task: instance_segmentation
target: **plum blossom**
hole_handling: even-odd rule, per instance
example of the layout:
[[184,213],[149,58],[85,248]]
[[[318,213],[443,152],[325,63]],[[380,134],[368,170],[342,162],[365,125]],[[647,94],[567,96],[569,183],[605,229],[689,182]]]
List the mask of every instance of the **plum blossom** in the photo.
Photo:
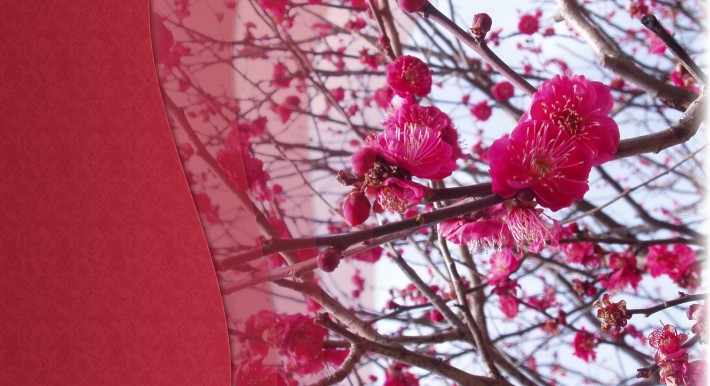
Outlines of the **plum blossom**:
[[609,259],[609,265],[612,270],[611,274],[605,279],[600,282],[601,285],[611,291],[619,291],[624,290],[627,286],[631,286],[635,290],[637,289],[638,285],[642,278],[640,270],[637,267],[637,260],[630,252],[623,252],[621,253],[611,253]]
[[547,120],[561,128],[570,136],[572,141],[580,146],[585,147],[591,152],[591,161],[593,165],[599,165],[612,159],[616,152],[620,139],[618,126],[614,120],[608,116],[612,109],[614,104],[609,87],[599,82],[587,80],[584,76],[557,76],[541,85],[538,91],[534,94],[528,114],[522,119],[541,120]]
[[387,178],[380,187],[377,193],[377,202],[383,207],[392,211],[402,213],[409,207],[419,204],[428,192],[428,188],[415,182],[397,178]]
[[540,205],[556,211],[565,207],[582,198],[589,188],[587,180],[591,167],[589,151],[570,140],[570,136],[562,129],[547,121],[529,120],[519,124],[510,135],[496,140],[487,151],[490,162],[490,174],[492,181],[492,191],[508,199],[523,189],[530,189]]
[[527,14],[523,14],[520,18],[518,26],[519,31],[523,34],[532,35],[538,31],[540,26],[539,25],[539,18],[535,15]]
[[508,209],[506,224],[513,238],[518,246],[525,245],[530,252],[537,253],[541,252],[546,245],[546,241],[556,242],[557,237],[552,233],[559,235],[557,222],[553,220],[552,227],[548,227],[542,220],[543,211],[540,209],[535,209],[536,203],[533,201],[509,200],[504,203],[504,207]]
[[427,95],[431,92],[432,82],[432,76],[429,67],[421,60],[413,56],[405,55],[399,57],[387,65],[386,69],[387,75],[387,82],[397,95],[404,98],[415,96],[423,97]]
[[487,100],[483,100],[471,106],[470,111],[475,118],[480,121],[485,121],[489,119],[492,114],[492,108],[488,104]]
[[391,130],[387,130],[381,135],[369,138],[367,144],[376,149],[387,164],[405,169],[414,177],[439,180],[450,176],[456,168],[456,148],[460,152],[459,144],[452,144],[446,140],[444,132],[434,126],[423,125],[415,122],[408,122]]
[[514,87],[511,82],[506,81],[502,81],[494,85],[491,89],[492,94],[495,99],[499,101],[504,102],[510,99],[514,94]]
[[490,260],[490,269],[486,281],[489,285],[495,285],[502,280],[509,277],[510,274],[518,268],[520,261],[520,257],[509,248],[505,248],[500,251],[492,254]]
[[583,326],[580,331],[576,333],[572,343],[572,346],[574,350],[574,355],[586,362],[595,361],[596,359],[596,354],[595,350],[597,345],[596,337],[592,334],[586,331],[586,330]]
[[696,259],[696,255],[695,251],[686,245],[682,244],[674,244],[672,245],[654,245],[649,247],[646,260],[647,269],[650,275],[655,278],[664,274],[668,275],[671,279],[677,282],[690,271]]
[[509,319],[515,318],[518,314],[520,301],[516,294],[517,294],[517,290],[520,286],[516,280],[512,280],[508,278],[504,278],[498,281],[492,291],[492,293],[499,296],[499,306],[504,315]]

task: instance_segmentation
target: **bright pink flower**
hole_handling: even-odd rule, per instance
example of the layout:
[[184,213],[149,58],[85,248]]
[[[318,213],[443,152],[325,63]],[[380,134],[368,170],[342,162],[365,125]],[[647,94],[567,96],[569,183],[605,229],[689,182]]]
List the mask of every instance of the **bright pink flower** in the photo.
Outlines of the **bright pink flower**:
[[495,249],[506,246],[512,242],[512,236],[504,221],[505,212],[500,205],[474,213],[473,217],[469,216],[447,220],[441,223],[439,230],[440,234],[449,241],[459,245],[468,245],[471,250],[475,252],[480,250],[485,247]]
[[589,188],[587,181],[591,166],[589,152],[573,142],[565,131],[546,121],[526,121],[519,124],[511,134],[495,141],[488,150],[488,157],[490,161],[490,174],[492,181],[492,192],[509,199],[523,189],[530,189],[540,205],[556,211],[570,205],[576,200],[581,200]]
[[503,102],[509,100],[514,94],[514,87],[511,82],[506,81],[502,81],[494,85],[491,89],[492,94],[495,99]]
[[657,350],[655,358],[657,362],[664,360],[677,358],[685,353],[688,349],[682,348],[682,345],[688,338],[687,334],[678,334],[677,330],[673,325],[667,324],[661,329],[656,329],[648,335],[649,345]]
[[475,118],[480,121],[485,121],[489,119],[492,114],[492,108],[488,104],[487,100],[483,100],[471,106],[470,111]]
[[327,329],[315,324],[313,318],[299,313],[300,314],[281,315],[277,315],[277,321],[276,332],[279,342],[279,354],[285,358],[285,370],[288,372],[294,372],[299,375],[312,374],[316,373],[322,370],[325,364],[324,358],[323,341],[327,333]]
[[[563,243],[560,243],[559,248],[563,253],[567,262],[572,263],[581,264],[587,267],[595,268],[600,266],[603,255],[603,250],[599,246],[589,242],[567,242]],[[577,224],[573,223],[568,226],[561,229],[560,238],[575,238],[578,232],[578,228]]]
[[491,293],[499,295],[499,305],[500,309],[506,317],[506,318],[511,319],[516,317],[519,311],[519,305],[520,301],[516,295],[519,284],[514,280],[508,278],[504,278],[497,282]]
[[676,281],[683,277],[690,270],[696,259],[696,255],[695,251],[686,245],[682,244],[675,244],[671,245],[652,245],[648,250],[646,263],[649,274],[653,277],[657,277],[663,274],[667,274],[672,280]]
[[454,161],[464,156],[458,142],[459,137],[457,132],[450,117],[435,106],[424,106],[414,103],[404,103],[389,116],[383,123],[385,130],[390,135],[394,135],[397,127],[403,127],[408,125],[412,125],[417,127],[424,126],[430,127],[440,134],[444,142],[451,146],[452,150],[451,159]]
[[390,86],[386,85],[376,90],[373,95],[373,99],[380,108],[385,109],[389,106],[394,96],[394,92]]
[[342,208],[344,216],[349,223],[353,226],[359,225],[365,222],[369,218],[371,206],[370,202],[364,193],[356,190],[349,193],[346,197],[343,203]]
[[402,55],[386,66],[387,75],[387,83],[394,91],[398,95],[404,98],[412,96],[418,96],[422,97],[427,95],[431,92],[432,82],[432,76],[429,67],[421,60],[415,57],[407,55]]
[[539,17],[529,14],[525,14],[520,17],[518,27],[519,31],[523,34],[531,35],[535,33],[539,30]]
[[486,281],[489,285],[495,285],[502,280],[509,277],[509,275],[517,269],[520,261],[520,257],[514,253],[510,248],[504,248],[499,252],[493,253],[490,258],[490,269]]
[[388,178],[380,187],[377,196],[378,203],[383,207],[392,211],[402,213],[408,208],[412,206],[418,205],[428,192],[428,188],[412,181],[396,178]]
[[551,308],[560,304],[556,301],[556,292],[554,288],[545,284],[543,292],[541,295],[535,296],[528,298],[527,302],[531,307],[540,311],[546,311]]
[[681,360],[664,361],[659,364],[660,370],[659,372],[660,382],[664,384],[677,386],[704,385],[705,378],[704,365],[704,361],[700,360],[689,363],[687,359]]
[[[415,177],[438,180],[445,178],[451,175],[456,168],[455,148],[445,140],[443,132],[433,127],[421,125],[414,123],[408,123],[391,130],[386,129],[383,134],[368,139],[368,145],[377,149],[386,162],[390,165],[403,168]],[[456,148],[460,151],[457,143]]]
[[619,144],[620,136],[618,126],[614,120],[608,116],[612,109],[614,104],[609,87],[599,82],[589,81],[583,76],[562,77],[558,75],[541,85],[538,91],[534,94],[529,111],[529,119],[536,120],[547,120],[562,128],[578,145],[588,148],[591,153],[591,161],[593,165],[599,165],[613,159]]
[[260,7],[269,13],[275,20],[279,22],[283,21],[286,17],[286,8],[289,0],[260,0],[259,3]]
[[572,346],[574,350],[574,355],[586,362],[595,361],[596,359],[596,354],[595,350],[597,345],[596,339],[594,335],[587,332],[583,326],[579,332],[577,332],[572,343]]
[[637,267],[637,262],[635,257],[628,252],[623,252],[621,253],[611,253],[609,259],[609,265],[612,270],[611,275],[606,279],[600,282],[601,285],[611,291],[622,291],[629,285],[635,290],[637,289],[638,285],[642,278],[640,270]]
[[355,173],[359,175],[364,176],[374,165],[377,158],[377,151],[370,147],[363,147],[351,156],[352,168]]

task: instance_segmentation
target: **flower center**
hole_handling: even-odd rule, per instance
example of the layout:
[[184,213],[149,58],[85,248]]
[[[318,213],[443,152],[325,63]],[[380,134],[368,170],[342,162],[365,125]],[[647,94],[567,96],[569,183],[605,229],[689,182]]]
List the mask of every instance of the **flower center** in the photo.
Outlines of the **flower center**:
[[546,158],[537,158],[532,161],[530,167],[530,175],[537,179],[543,178],[548,175],[552,168],[552,163],[550,159]]

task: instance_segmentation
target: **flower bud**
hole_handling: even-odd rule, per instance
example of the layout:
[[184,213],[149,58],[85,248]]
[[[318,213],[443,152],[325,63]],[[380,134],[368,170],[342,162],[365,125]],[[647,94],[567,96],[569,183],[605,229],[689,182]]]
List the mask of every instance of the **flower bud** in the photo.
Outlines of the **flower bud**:
[[352,155],[351,158],[353,171],[357,174],[361,176],[365,175],[373,166],[377,158],[377,154],[376,150],[370,147],[363,147]]
[[470,30],[471,32],[477,40],[483,40],[492,27],[492,19],[488,14],[484,13],[479,13],[474,15],[471,29]]
[[327,248],[319,253],[317,257],[317,264],[319,268],[325,272],[333,272],[338,266],[340,261],[341,253],[337,250],[333,248]]
[[342,208],[344,216],[351,225],[356,226],[362,224],[369,218],[371,205],[365,194],[358,190],[354,190],[353,192],[349,193],[342,205]]
[[418,12],[422,11],[427,4],[428,4],[428,0],[398,0],[399,5],[404,11],[409,13]]

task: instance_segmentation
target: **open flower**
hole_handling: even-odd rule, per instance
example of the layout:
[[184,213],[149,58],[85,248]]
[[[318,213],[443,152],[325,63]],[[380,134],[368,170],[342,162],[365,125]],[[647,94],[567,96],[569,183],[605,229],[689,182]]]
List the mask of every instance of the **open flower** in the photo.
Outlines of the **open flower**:
[[596,337],[592,334],[586,331],[583,326],[582,329],[578,332],[576,334],[573,341],[572,346],[574,350],[574,355],[586,362],[595,361],[596,359],[596,354],[595,350],[597,345]]
[[496,140],[487,151],[490,162],[490,174],[492,181],[492,191],[508,199],[523,189],[530,189],[540,205],[555,211],[570,205],[576,200],[581,200],[589,188],[587,180],[591,170],[590,155],[589,151],[573,142],[564,130],[547,121],[529,120],[519,124],[510,135]]
[[396,178],[388,178],[380,187],[377,194],[377,200],[382,207],[397,212],[402,213],[411,206],[418,205],[428,192],[428,188],[412,181]]
[[591,153],[591,161],[593,165],[599,165],[614,158],[619,143],[620,137],[618,126],[614,120],[608,116],[612,109],[614,104],[609,87],[599,82],[587,80],[584,76],[562,76],[558,75],[541,85],[539,89],[534,95],[527,117],[532,120],[547,120],[562,128],[571,138],[578,145],[588,148]]
[[404,98],[414,96],[418,96],[422,97],[427,95],[431,92],[432,82],[432,76],[429,67],[421,60],[413,56],[402,55],[386,66],[387,76],[387,83],[394,91],[398,95]]
[[456,168],[456,163],[453,157],[454,149],[451,144],[444,140],[443,132],[432,127],[409,123],[397,127],[393,130],[386,130],[384,134],[368,140],[368,145],[376,148],[387,164],[406,169],[412,176],[430,179],[439,180],[450,176]]

